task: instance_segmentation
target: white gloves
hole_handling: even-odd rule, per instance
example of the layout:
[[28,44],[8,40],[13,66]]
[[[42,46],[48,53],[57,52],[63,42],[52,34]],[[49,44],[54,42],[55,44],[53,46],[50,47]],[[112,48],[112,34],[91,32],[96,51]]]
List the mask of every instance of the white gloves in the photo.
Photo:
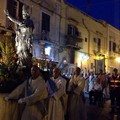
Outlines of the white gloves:
[[[25,99],[24,98],[20,98],[18,101],[19,104],[21,104],[25,103]],[[9,101],[10,99],[10,97],[8,96],[4,98],[5,101]]]
[[4,101],[9,101],[10,98],[8,96],[4,98],[6,100]]
[[20,98],[18,101],[19,104],[25,103],[25,102],[24,98]]

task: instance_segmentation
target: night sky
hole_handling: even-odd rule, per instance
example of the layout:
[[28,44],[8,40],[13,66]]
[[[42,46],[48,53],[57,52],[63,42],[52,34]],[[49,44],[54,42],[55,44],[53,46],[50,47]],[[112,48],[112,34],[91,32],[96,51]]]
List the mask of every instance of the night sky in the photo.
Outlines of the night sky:
[[87,13],[91,16],[94,17],[94,18],[99,20],[100,19],[104,20],[108,23],[117,28],[120,29],[120,0],[64,0],[66,1],[82,11],[86,12]]

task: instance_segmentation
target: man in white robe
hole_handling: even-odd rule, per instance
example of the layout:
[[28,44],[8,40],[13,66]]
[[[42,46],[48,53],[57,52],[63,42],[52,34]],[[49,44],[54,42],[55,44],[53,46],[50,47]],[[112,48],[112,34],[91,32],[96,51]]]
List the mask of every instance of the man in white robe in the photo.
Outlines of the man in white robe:
[[47,86],[49,94],[49,99],[48,114],[48,120],[64,120],[65,113],[66,107],[65,99],[66,95],[66,80],[60,76],[60,70],[57,68],[56,67],[53,71],[53,78],[49,80],[48,79]]
[[24,82],[19,86],[10,94],[4,99],[7,101],[11,100],[12,99],[18,99],[18,103],[21,104],[25,104],[25,108],[22,114],[21,120],[43,120],[45,113],[44,99],[47,98],[47,91],[45,81],[42,77],[40,73],[40,72],[39,68],[35,65],[31,68],[31,75],[32,77],[28,80],[27,80]]
[[68,87],[68,94],[69,92],[68,98],[68,102],[67,115],[67,119],[70,120],[86,120],[86,114],[87,116],[86,112],[85,101],[83,90],[84,90],[85,82],[84,78],[80,76],[81,69],[78,67],[77,67],[75,72],[73,76],[71,77]]

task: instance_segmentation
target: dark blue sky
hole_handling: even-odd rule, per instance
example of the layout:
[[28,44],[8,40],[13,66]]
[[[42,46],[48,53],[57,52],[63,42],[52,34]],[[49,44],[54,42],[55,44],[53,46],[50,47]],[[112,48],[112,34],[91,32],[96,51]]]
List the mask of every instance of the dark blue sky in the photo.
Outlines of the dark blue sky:
[[115,27],[119,29],[120,29],[120,0],[65,0],[68,2],[79,9],[90,14],[93,17],[97,19],[101,19],[104,20]]

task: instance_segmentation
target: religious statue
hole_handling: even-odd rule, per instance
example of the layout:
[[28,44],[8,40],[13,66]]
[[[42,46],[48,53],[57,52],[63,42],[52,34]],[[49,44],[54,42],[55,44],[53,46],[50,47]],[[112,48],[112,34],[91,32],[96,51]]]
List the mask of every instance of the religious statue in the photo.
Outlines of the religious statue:
[[30,57],[32,60],[32,38],[34,26],[33,22],[30,18],[30,16],[28,12],[28,6],[24,5],[23,4],[22,13],[22,18],[23,18],[22,22],[14,18],[10,15],[8,11],[5,11],[5,13],[8,19],[13,22],[16,26],[16,31],[15,29],[16,34],[15,43],[16,53],[18,56],[18,64],[21,66],[26,66],[26,64],[29,64],[28,61],[30,62]]

